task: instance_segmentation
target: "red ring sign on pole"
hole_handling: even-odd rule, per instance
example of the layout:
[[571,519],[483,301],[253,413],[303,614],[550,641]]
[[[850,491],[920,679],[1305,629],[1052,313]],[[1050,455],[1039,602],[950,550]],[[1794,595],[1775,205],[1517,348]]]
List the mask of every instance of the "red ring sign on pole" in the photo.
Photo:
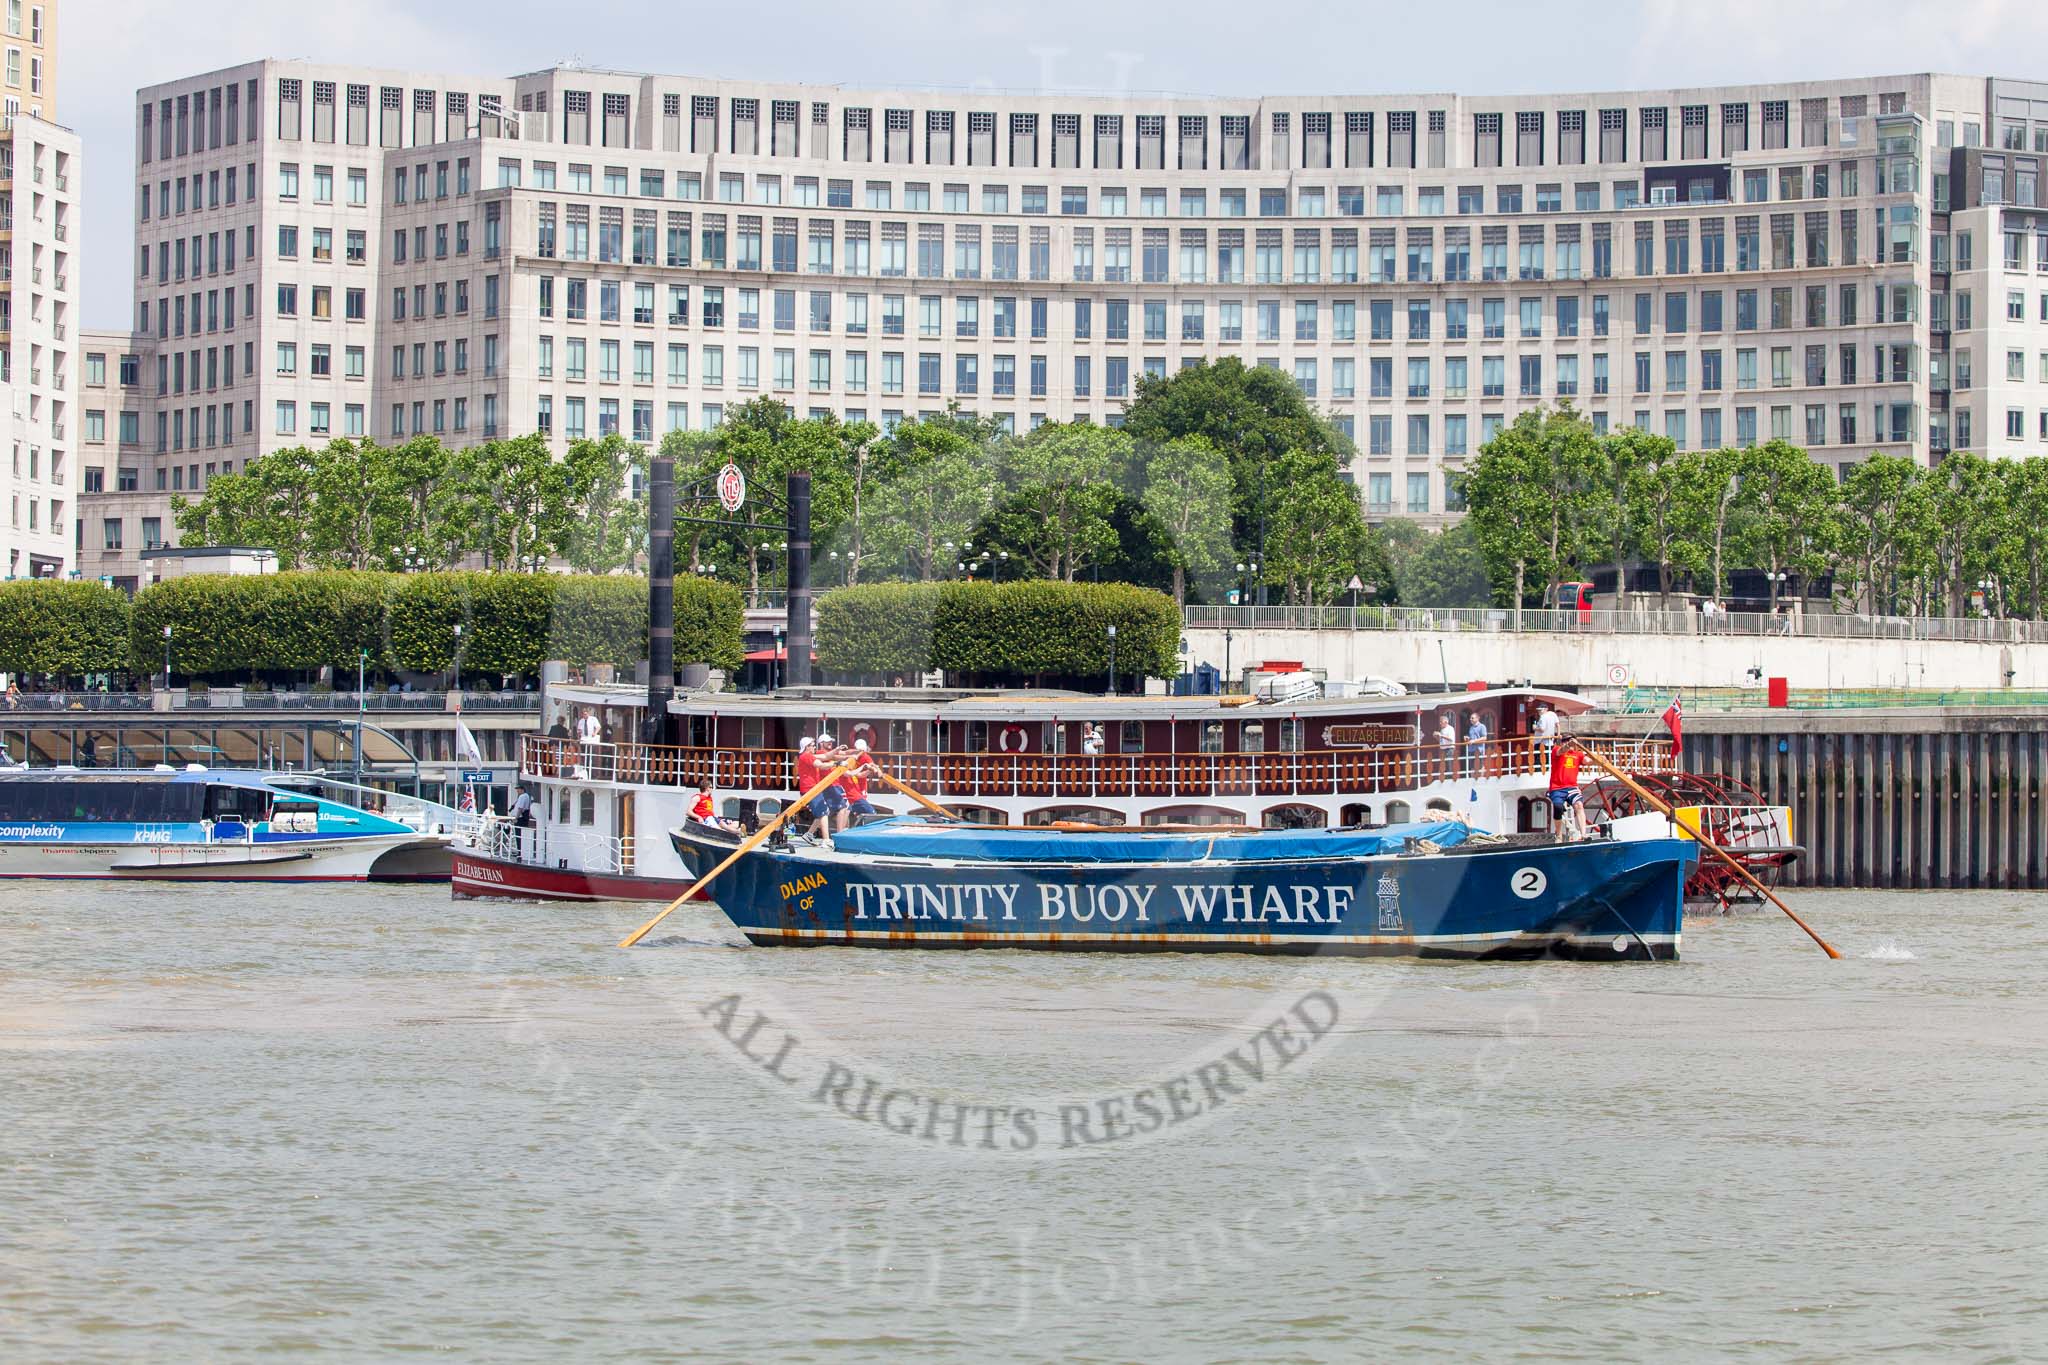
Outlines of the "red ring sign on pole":
[[746,495],[746,483],[743,473],[735,464],[728,462],[720,471],[717,478],[717,491],[720,504],[727,513],[736,513],[744,503]]

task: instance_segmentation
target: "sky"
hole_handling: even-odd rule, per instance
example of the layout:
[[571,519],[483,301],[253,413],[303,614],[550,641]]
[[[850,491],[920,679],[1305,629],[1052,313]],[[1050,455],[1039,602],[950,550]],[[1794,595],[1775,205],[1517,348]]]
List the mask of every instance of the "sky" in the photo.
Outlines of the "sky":
[[510,75],[569,61],[621,70],[861,86],[1228,95],[1441,92],[1499,94],[1728,84],[1933,71],[2048,79],[2048,6],[2011,0],[1580,0],[1285,6],[1275,11],[1244,0],[1041,0],[997,5],[976,0],[886,0],[879,4],[785,0],[775,6],[540,0],[370,0],[308,5],[260,0],[63,0],[58,119],[84,139],[85,216],[81,289],[88,326],[122,327],[130,316],[135,89],[260,58],[302,58],[419,70]]

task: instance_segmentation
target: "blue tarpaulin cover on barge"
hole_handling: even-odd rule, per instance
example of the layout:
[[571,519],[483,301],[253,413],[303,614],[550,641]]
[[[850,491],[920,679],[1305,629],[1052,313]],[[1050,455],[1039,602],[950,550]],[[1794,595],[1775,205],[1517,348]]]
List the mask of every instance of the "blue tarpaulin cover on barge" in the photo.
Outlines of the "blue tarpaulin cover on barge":
[[1462,844],[1473,831],[1465,823],[1449,820],[1414,822],[1345,832],[1320,829],[1227,833],[1116,831],[1099,833],[1025,827],[999,828],[945,824],[912,815],[869,823],[837,834],[833,840],[839,851],[881,857],[981,862],[1076,863],[1258,861],[1357,858],[1400,853],[1410,839],[1427,839],[1444,848]]

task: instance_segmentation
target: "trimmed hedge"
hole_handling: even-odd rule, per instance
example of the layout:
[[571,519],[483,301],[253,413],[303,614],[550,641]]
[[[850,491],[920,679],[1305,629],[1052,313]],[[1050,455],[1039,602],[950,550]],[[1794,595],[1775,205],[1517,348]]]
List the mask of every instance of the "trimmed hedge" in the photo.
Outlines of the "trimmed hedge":
[[[459,623],[463,669],[486,674],[535,674],[546,659],[631,667],[647,655],[647,580],[638,577],[464,572],[404,575],[372,572],[334,571],[241,576],[199,575],[164,581],[145,590],[134,602],[128,652],[138,673],[161,668],[163,626],[172,626],[173,665],[176,673],[220,678],[268,671],[351,670],[364,650],[372,671],[439,672],[452,666]],[[738,669],[742,652],[742,606],[738,587],[685,577],[675,583],[677,662],[704,662],[729,670]]]
[[1117,626],[1116,665],[1121,676],[1172,677],[1177,671],[1181,613],[1166,594],[1130,585],[1026,581],[1006,584],[967,582],[868,585],[832,591],[820,598],[816,650],[822,669],[853,674],[915,673],[932,669],[1005,678],[1044,677],[1089,678],[1108,673],[1108,625]]
[[130,603],[124,594],[101,583],[50,579],[30,579],[0,584],[0,672],[69,675],[123,671],[128,667]]

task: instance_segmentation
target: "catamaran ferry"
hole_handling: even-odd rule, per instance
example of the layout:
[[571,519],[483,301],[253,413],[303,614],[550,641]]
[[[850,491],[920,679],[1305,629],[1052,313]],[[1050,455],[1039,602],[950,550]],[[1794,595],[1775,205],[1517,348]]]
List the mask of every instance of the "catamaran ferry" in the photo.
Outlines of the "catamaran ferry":
[[335,784],[318,775],[210,770],[195,765],[186,769],[93,771],[37,769],[0,772],[0,877],[283,882],[336,881],[446,881],[451,873],[451,849],[472,821],[452,809],[413,798],[353,789],[385,809],[376,813],[321,793]]
[[[544,734],[523,737],[519,773],[536,797],[523,822],[496,821],[454,854],[454,894],[575,899],[671,899],[688,885],[689,869],[672,848],[669,832],[685,824],[701,783],[712,786],[719,815],[745,825],[765,817],[795,796],[798,749],[806,737],[866,744],[888,771],[966,819],[995,825],[1252,826],[1277,829],[1366,828],[1451,817],[1504,834],[1549,831],[1549,744],[1535,725],[1540,706],[1569,718],[1590,704],[1569,693],[1522,687],[1378,697],[1108,696],[1077,693],[812,686],[761,694],[686,692],[669,700],[651,725],[645,688],[555,683],[545,695]],[[1668,738],[1583,741],[1623,768],[1652,775],[1676,770]],[[877,807],[901,814],[911,803],[877,792]]]

